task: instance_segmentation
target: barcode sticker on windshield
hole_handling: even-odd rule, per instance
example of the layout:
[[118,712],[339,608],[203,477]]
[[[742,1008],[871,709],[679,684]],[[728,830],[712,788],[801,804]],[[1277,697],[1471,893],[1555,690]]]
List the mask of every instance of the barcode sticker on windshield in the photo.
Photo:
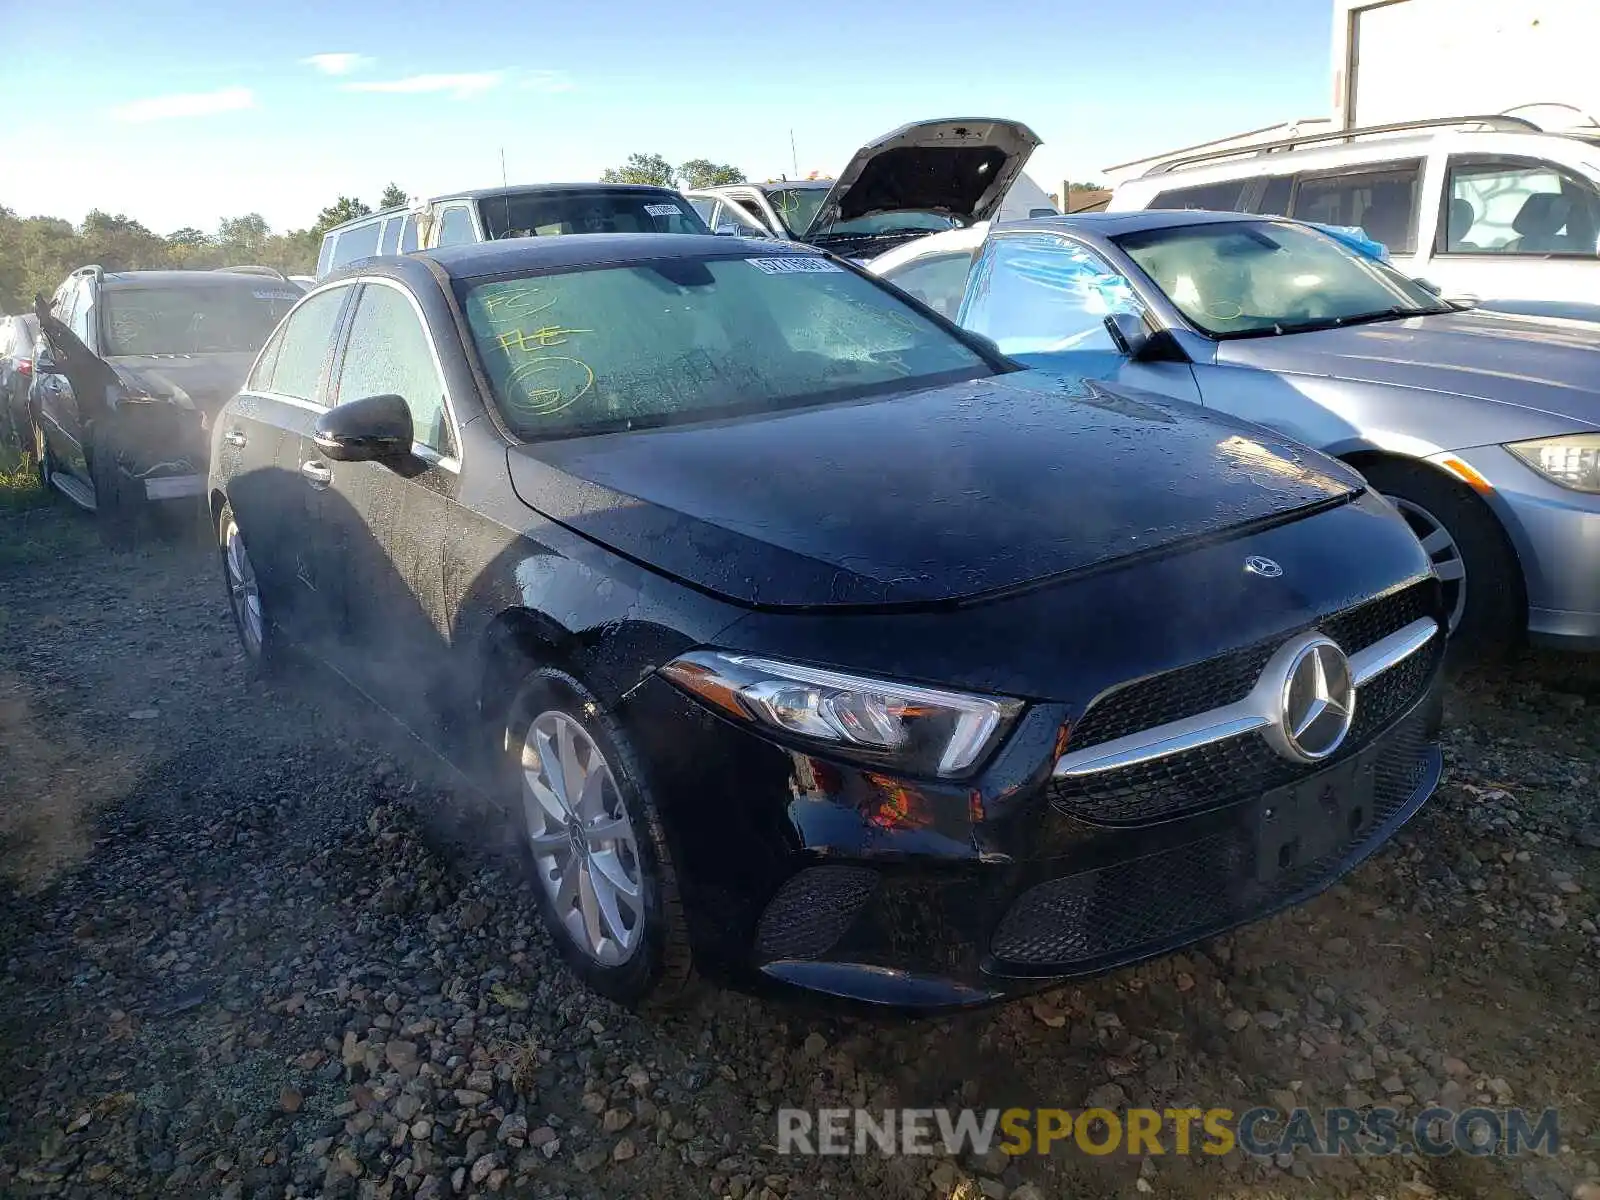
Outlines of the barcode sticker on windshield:
[[790,256],[773,258],[753,258],[745,260],[759,270],[769,274],[800,273],[842,272],[843,268],[825,258],[806,256]]
[[659,204],[648,204],[644,206],[646,213],[655,217],[682,216],[682,209],[673,204],[657,203]]

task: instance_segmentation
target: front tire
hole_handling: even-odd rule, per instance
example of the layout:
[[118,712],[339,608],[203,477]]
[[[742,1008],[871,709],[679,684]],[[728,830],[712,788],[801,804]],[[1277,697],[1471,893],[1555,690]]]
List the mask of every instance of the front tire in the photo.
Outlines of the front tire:
[[642,765],[624,729],[574,676],[544,667],[528,674],[518,687],[507,714],[504,739],[507,773],[542,918],[568,965],[595,991],[627,1005],[676,1000],[692,982],[692,960],[671,852]]
[[145,495],[143,481],[132,477],[122,469],[119,458],[123,442],[116,418],[96,421],[91,436],[90,472],[95,494],[96,514],[104,540],[112,549],[127,550],[137,545],[149,514],[150,503]]
[[216,527],[218,544],[230,611],[241,646],[252,674],[262,677],[272,674],[282,660],[276,634],[263,606],[259,582],[231,507],[226,501],[219,512]]
[[1441,580],[1452,642],[1470,653],[1485,652],[1506,646],[1517,638],[1524,615],[1524,585],[1519,561],[1498,521],[1479,498],[1432,467],[1384,461],[1362,469],[1370,484],[1394,504],[1423,544]]

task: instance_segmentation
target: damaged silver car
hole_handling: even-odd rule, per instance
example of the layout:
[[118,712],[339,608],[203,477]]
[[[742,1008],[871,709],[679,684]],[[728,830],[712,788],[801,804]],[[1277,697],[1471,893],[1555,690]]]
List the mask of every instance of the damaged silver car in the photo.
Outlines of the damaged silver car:
[[207,469],[210,419],[238,389],[263,342],[303,292],[282,275],[232,271],[107,271],[94,264],[75,271],[49,300],[35,298],[39,330],[27,409],[40,480],[99,517],[106,537],[114,546],[132,543],[159,506],[203,494]]
[[772,181],[693,190],[684,193],[716,233],[783,238],[813,245],[860,262],[918,237],[995,218],[1040,139],[1028,126],[1013,120],[976,118],[931,120],[907,124],[860,147],[838,178]]

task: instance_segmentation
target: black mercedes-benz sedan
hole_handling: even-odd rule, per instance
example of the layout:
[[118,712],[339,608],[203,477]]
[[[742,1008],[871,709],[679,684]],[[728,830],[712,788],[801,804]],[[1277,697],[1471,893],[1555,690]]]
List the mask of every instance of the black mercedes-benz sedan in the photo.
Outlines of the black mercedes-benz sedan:
[[464,246],[353,264],[307,293],[279,326],[216,423],[210,498],[231,605],[247,655],[265,669],[294,649],[318,657],[475,780],[516,823],[545,922],[564,957],[596,989],[624,1001],[670,996],[698,969],[894,1005],[967,1005],[1155,955],[1311,896],[1380,846],[1435,788],[1441,606],[1428,558],[1400,516],[1345,466],[1252,425],[1100,384],[1035,376],[888,286],[806,246],[709,236],[587,235]]

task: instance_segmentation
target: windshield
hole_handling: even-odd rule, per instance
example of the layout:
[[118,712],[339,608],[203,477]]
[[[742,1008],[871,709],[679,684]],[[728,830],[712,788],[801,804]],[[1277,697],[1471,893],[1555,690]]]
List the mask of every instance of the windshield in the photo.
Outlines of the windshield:
[[829,189],[825,187],[793,187],[768,190],[765,197],[791,233],[802,234],[813,222]]
[[898,232],[941,232],[960,226],[959,220],[944,214],[907,210],[885,212],[830,224],[823,232],[830,236],[851,235],[867,236]]
[[105,334],[106,355],[174,355],[257,351],[284,315],[303,294],[295,284],[263,280],[253,286],[154,287],[105,290],[102,294],[101,328]]
[[675,258],[638,265],[539,275],[479,284],[463,296],[469,325],[490,380],[496,405],[513,432],[523,439],[671,423],[753,411],[767,411],[994,374],[994,369],[967,345],[902,302],[895,294],[825,258],[790,255],[712,260]]
[[700,215],[682,198],[670,193],[596,192],[531,193],[484,199],[479,202],[480,216],[488,239],[605,232],[703,234],[710,232]]
[[1337,326],[1392,317],[1449,311],[1435,296],[1386,265],[1358,253],[1324,234],[1297,225],[1242,221],[1145,230],[1113,239],[1197,328],[1218,337],[1258,336]]

